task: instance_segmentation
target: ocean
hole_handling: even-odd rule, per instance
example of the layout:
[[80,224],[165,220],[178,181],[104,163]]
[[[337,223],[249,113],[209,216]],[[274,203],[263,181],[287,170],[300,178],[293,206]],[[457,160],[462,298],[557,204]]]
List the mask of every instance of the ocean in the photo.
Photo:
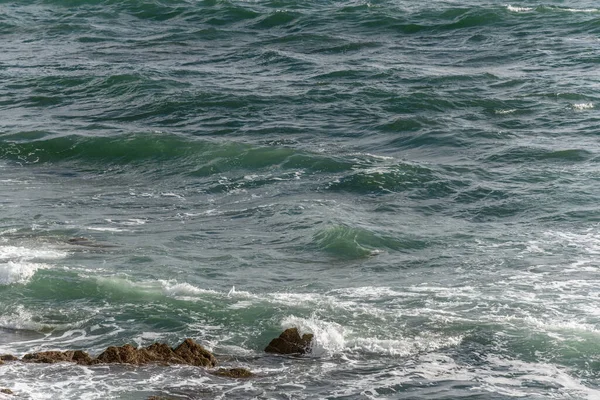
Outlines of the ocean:
[[[397,0],[1,0],[0,5],[0,353],[17,355],[46,350],[84,350],[95,356],[112,345],[146,346],[158,341],[174,346],[189,336],[212,351],[222,367],[244,367],[257,375],[248,379],[224,378],[199,367],[6,363],[0,366],[0,387],[15,392],[0,399],[261,399],[600,399],[600,4],[596,1]],[[263,352],[269,341],[291,326],[315,335],[309,355],[283,356]]]

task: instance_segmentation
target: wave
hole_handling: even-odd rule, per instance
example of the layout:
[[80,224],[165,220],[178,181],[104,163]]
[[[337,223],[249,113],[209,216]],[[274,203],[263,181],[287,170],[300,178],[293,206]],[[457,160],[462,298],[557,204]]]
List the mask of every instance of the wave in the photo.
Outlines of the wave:
[[239,169],[255,170],[276,167],[286,170],[302,169],[311,172],[337,172],[349,170],[356,164],[332,155],[320,154],[278,146],[257,146],[234,142],[216,142],[186,139],[175,135],[153,133],[122,135],[108,137],[71,135],[67,136],[60,136],[36,132],[33,141],[31,132],[0,135],[0,158],[22,164],[77,163],[83,165],[100,165],[106,167],[113,165],[153,165],[160,162],[161,168],[155,168],[157,172],[168,164],[175,164],[189,175],[202,177]]
[[341,177],[330,183],[328,189],[334,191],[349,192],[353,193],[382,195],[386,194],[404,192],[415,192],[415,195],[422,193],[429,198],[436,197],[444,197],[454,192],[453,183],[446,178],[440,176],[430,168],[416,164],[405,163],[392,166],[385,166],[354,168],[354,172]]
[[316,248],[333,256],[344,259],[356,259],[376,255],[385,250],[406,251],[417,249],[421,249],[427,246],[427,241],[410,238],[397,239],[386,235],[375,233],[363,228],[358,228],[342,225],[338,225],[323,229],[316,233],[313,237],[312,243]]
[[516,147],[514,148],[510,148],[501,152],[488,156],[486,161],[499,162],[508,162],[541,161],[570,162],[577,162],[588,161],[593,157],[594,153],[583,149],[569,149],[557,150],[537,147]]

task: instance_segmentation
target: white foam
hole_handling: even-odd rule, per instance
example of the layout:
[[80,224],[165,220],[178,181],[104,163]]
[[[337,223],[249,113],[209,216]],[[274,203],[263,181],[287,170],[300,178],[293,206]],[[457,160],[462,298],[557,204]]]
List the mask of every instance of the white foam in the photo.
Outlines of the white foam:
[[170,192],[163,192],[159,194],[161,195],[159,196],[166,197],[172,197],[180,199],[184,199],[186,197],[184,196],[176,193]]
[[33,322],[33,314],[22,305],[18,305],[11,314],[5,315],[0,316],[0,327],[9,329],[20,330],[28,330],[37,331],[42,330],[45,326],[37,322]]
[[50,267],[46,264],[26,262],[19,262],[9,261],[5,263],[0,263],[0,285],[6,285],[16,283],[25,283],[34,275],[37,270]]
[[432,352],[440,349],[458,345],[462,340],[463,336],[445,336],[429,334],[424,334],[414,337],[400,337],[392,339],[383,339],[375,337],[359,337],[350,329],[335,322],[321,320],[313,316],[309,318],[296,317],[292,315],[285,318],[281,324],[283,329],[297,327],[301,334],[310,333],[314,335],[310,354],[317,357],[342,353],[367,353],[390,356],[409,356],[426,352]]
[[118,228],[110,227],[86,227],[87,230],[105,232],[125,232],[130,231],[127,229]]
[[589,9],[581,9],[567,8],[565,9],[560,9],[562,10],[570,12],[581,13],[593,13],[600,12],[600,9],[591,8]]
[[533,10],[533,8],[529,7],[516,7],[509,4],[508,6],[507,4],[507,8],[509,11],[521,13],[519,12],[528,12]]
[[600,391],[587,387],[579,380],[573,377],[566,371],[559,366],[542,362],[528,362],[519,360],[509,359],[494,355],[489,355],[485,358],[493,367],[479,373],[478,380],[481,384],[480,388],[487,391],[517,397],[524,397],[532,394],[527,390],[532,382],[553,387],[553,393],[559,398],[576,398],[594,400],[600,399]]
[[320,320],[314,317],[308,319],[297,317],[292,315],[284,319],[281,324],[282,328],[285,329],[292,327],[297,327],[301,335],[305,333],[312,333],[314,336],[311,350],[311,354],[315,356],[320,356],[326,353],[338,353],[346,348],[346,342],[345,337],[348,333],[344,327],[334,322],[329,322]]
[[589,110],[594,108],[594,104],[590,102],[591,103],[583,103],[573,104],[573,108],[576,110]]
[[66,257],[67,252],[50,249],[35,249],[19,246],[0,246],[0,285],[6,285],[16,283],[25,283],[34,275],[36,271],[40,269],[49,268],[49,264],[38,262],[36,260],[54,260]]
[[173,281],[158,281],[161,283],[163,292],[167,296],[173,297],[190,296],[198,296],[204,294],[217,294],[218,292],[208,289],[202,289],[188,283],[177,283]]
[[517,111],[516,109],[498,109],[500,110],[495,110],[495,113],[501,115],[509,114],[513,113]]
[[146,219],[136,218],[129,218],[131,219],[123,220],[119,220],[105,219],[105,221],[110,222],[108,223],[115,224],[129,226],[142,225],[146,223],[147,221]]

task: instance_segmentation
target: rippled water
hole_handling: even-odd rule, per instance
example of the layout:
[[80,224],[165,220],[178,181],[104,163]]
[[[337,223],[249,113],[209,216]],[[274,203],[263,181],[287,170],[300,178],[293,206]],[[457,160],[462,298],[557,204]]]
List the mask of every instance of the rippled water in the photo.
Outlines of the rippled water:
[[[243,366],[257,373],[257,378],[241,381],[222,378],[198,368],[5,364],[0,367],[0,384],[26,399],[146,399],[153,394],[180,399],[600,399],[600,210],[599,206],[600,8],[592,0],[506,3],[494,1],[354,1],[32,0],[0,4],[0,353],[24,354],[31,351],[83,349],[95,355],[110,345],[164,343],[174,345],[189,336],[210,348],[225,367]],[[305,357],[277,357],[262,352],[268,341],[290,325],[315,334],[312,353]]]

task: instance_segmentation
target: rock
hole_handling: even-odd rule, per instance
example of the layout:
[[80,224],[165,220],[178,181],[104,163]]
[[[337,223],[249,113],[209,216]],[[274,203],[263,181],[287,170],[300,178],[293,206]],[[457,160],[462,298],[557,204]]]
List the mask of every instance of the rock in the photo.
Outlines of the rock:
[[2,388],[4,389],[0,389],[0,393],[11,395],[15,394],[14,393],[13,391],[7,388]]
[[[96,358],[92,358],[89,354],[81,350],[57,351],[47,351],[27,354],[20,360],[24,362],[41,363],[73,362],[82,365],[91,365],[103,363],[115,363],[139,365],[151,363],[155,363],[168,365],[173,364],[180,364],[207,367],[216,367],[217,361],[213,354],[193,340],[188,338],[174,349],[163,343],[156,343],[144,348],[136,348],[129,344],[120,347],[110,346]],[[18,361],[17,357],[8,354],[0,356],[0,365],[7,361]]]
[[217,361],[213,354],[192,340],[188,338],[175,349],[174,352],[185,361],[186,364],[195,365],[195,366],[212,367],[216,366]]
[[67,351],[63,352],[57,351],[49,351],[27,354],[21,360],[25,362],[42,363],[72,362],[78,363],[76,364],[90,365],[93,361],[89,354],[80,350],[75,351]]
[[255,376],[252,372],[245,368],[233,368],[229,369],[221,368],[220,369],[214,372],[214,375],[233,378],[250,378]]
[[307,333],[301,337],[296,327],[287,329],[277,338],[273,339],[265,349],[265,352],[290,355],[297,354],[305,354],[310,351],[311,343],[313,338],[313,334]]
[[139,365],[151,363],[176,364],[184,364],[196,366],[211,367],[215,366],[217,361],[213,354],[192,340],[188,338],[174,350],[166,344],[155,343],[145,348],[137,349],[128,344],[120,347],[112,346],[108,348],[95,359],[95,363],[122,363]]

